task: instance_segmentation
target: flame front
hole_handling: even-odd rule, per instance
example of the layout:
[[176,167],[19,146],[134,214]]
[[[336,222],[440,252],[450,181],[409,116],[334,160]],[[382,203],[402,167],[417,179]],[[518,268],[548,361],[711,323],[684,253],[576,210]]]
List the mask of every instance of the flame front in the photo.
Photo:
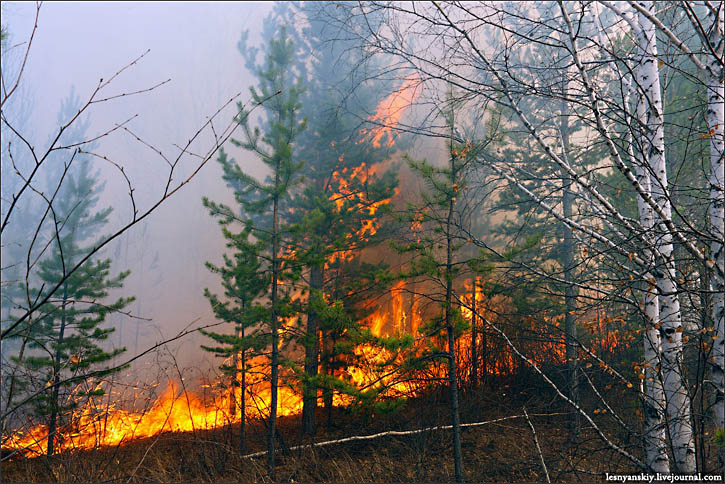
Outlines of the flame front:
[[[171,381],[147,411],[129,411],[109,406],[100,410],[94,404],[88,404],[72,416],[73,424],[61,429],[58,435],[60,447],[65,450],[76,449],[92,449],[104,446],[111,446],[139,438],[151,437],[167,431],[182,432],[211,429],[239,421],[241,415],[235,412],[239,392],[219,391],[205,398],[194,392],[180,388],[178,383]],[[47,425],[38,425],[25,432],[17,430],[4,445],[10,448],[18,449],[29,455],[47,453]],[[268,412],[270,398],[268,385],[258,381],[252,383],[247,405],[248,416]],[[298,413],[302,406],[301,398],[287,387],[279,387],[279,415],[289,415]]]
[[[137,438],[152,437],[163,432],[184,432],[210,429],[239,422],[241,417],[238,411],[241,394],[238,385],[231,388],[217,385],[218,390],[205,397],[182,388],[176,382],[171,382],[147,411],[134,412],[110,406],[101,410],[89,403],[72,417],[73,424],[59,430],[59,447],[66,450],[87,449],[117,445]],[[389,371],[390,363],[400,363],[402,355],[370,345],[361,345],[354,350],[362,363],[342,370],[339,376],[343,376],[358,388],[378,388],[386,397],[413,396],[423,394],[431,378],[446,378],[446,365],[431,365],[422,377],[405,377]],[[375,336],[411,334],[415,337],[424,319],[415,291],[408,291],[405,282],[400,281],[391,288],[391,300],[367,318],[366,324]],[[486,371],[492,375],[513,374],[516,370],[516,360],[510,348],[499,339],[486,331],[481,317],[477,321],[478,335],[475,343],[480,354],[487,354]],[[266,418],[269,412],[270,391],[268,379],[254,368],[265,363],[253,358],[248,364],[246,410],[247,419]],[[505,303],[501,297],[488,298],[480,288],[472,292],[472,283],[467,281],[460,314],[469,322],[473,321],[472,307],[475,293],[476,313],[490,321]],[[39,455],[47,452],[47,426],[39,425],[27,431],[16,431],[4,445],[8,448],[17,449],[27,455]],[[565,360],[563,337],[559,339],[550,337],[528,343],[525,353],[536,364],[562,364]],[[599,332],[593,352],[612,352],[627,345],[618,336],[617,331],[607,331],[607,324],[618,323],[618,317],[583,324],[592,334]],[[302,407],[302,395],[286,385],[279,385],[278,416],[300,414]],[[471,368],[472,342],[469,332],[459,337],[456,346],[460,369]],[[333,405],[348,405],[353,401],[352,397],[335,393]],[[548,321],[529,321],[532,330],[543,323],[558,326],[561,316]],[[412,351],[422,350],[428,340],[418,337]],[[444,338],[440,340],[441,349],[446,345]]]

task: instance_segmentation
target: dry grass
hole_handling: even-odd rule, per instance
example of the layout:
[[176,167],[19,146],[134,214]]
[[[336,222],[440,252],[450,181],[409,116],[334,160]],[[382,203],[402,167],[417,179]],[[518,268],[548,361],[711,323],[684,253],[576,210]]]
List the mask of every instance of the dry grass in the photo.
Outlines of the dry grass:
[[[239,426],[234,427],[191,433],[166,433],[153,438],[133,441],[113,448],[65,453],[51,458],[18,459],[2,464],[2,482],[270,482],[263,457],[245,459],[238,450]],[[289,451],[284,450],[304,442],[299,434],[299,417],[285,417],[280,420],[281,441],[276,480],[285,482],[453,482],[453,468],[450,431],[433,431],[409,436],[391,437]],[[462,403],[462,421],[473,422],[520,414],[525,403],[532,419],[552,481],[603,481],[604,472],[637,472],[629,462],[603,445],[590,429],[583,428],[580,441],[576,446],[569,442],[564,415],[545,417],[540,415],[560,413],[565,408],[552,405],[543,392],[529,392],[540,395],[535,399],[524,391],[501,391],[501,384],[494,391],[488,390],[464,397]],[[525,419],[512,419],[492,424],[463,430],[462,441],[466,479],[472,482],[544,482],[544,476],[539,455]],[[322,422],[316,441],[321,441],[389,430],[413,429],[424,426],[448,424],[445,403],[440,395],[430,395],[425,398],[409,402],[405,409],[394,415],[380,416],[360,415],[337,409],[334,420],[339,425],[327,430]],[[265,450],[265,428],[261,422],[248,426],[247,453]],[[637,453],[638,442],[633,438],[628,450]],[[627,435],[620,434],[617,440],[627,446]],[[613,434],[617,429],[603,420]],[[317,421],[325,422],[321,411]]]

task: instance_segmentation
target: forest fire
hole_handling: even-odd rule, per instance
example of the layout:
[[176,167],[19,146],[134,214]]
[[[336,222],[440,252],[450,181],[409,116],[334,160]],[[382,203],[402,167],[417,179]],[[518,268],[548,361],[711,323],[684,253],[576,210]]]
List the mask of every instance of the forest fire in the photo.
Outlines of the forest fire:
[[[186,432],[210,429],[240,421],[240,414],[234,411],[237,405],[229,391],[217,391],[202,397],[199,393],[183,388],[176,382],[170,380],[165,389],[147,410],[133,411],[116,408],[113,404],[100,408],[90,403],[73,415],[71,425],[61,429],[58,438],[61,449],[68,450],[92,449],[104,446],[113,446],[135,439],[155,436],[163,432]],[[38,425],[28,430],[13,433],[4,446],[18,450],[28,456],[46,454],[48,430],[46,425]],[[253,397],[248,402],[248,415],[264,415],[269,409],[269,387],[259,380],[251,385],[249,393]],[[288,388],[282,386],[279,390],[279,415],[290,415],[301,411],[301,398]]]
[[3,2],[0,175],[0,482],[577,482],[640,471],[673,477],[725,476],[725,268],[723,264],[725,115],[722,68],[725,33],[721,3],[684,0],[660,8],[656,2],[479,2],[233,2],[176,8],[63,5]]
[[[56,447],[65,450],[93,449],[104,446],[115,446],[135,439],[152,437],[164,432],[189,432],[212,429],[241,422],[241,358],[235,358],[236,373],[234,385],[220,380],[204,387],[212,391],[192,391],[171,380],[151,406],[143,410],[127,410],[108,403],[103,409],[89,401],[67,419],[72,423],[61,427],[56,438]],[[378,396],[389,398],[418,396],[427,390],[431,379],[446,379],[446,365],[430,365],[419,375],[404,375],[390,370],[390,366],[401,366],[404,358],[419,355],[430,349],[419,333],[427,316],[422,308],[421,296],[403,281],[398,281],[389,290],[389,299],[362,322],[376,338],[411,336],[414,342],[406,355],[371,344],[360,344],[354,350],[357,362],[334,372],[355,387],[379,391]],[[484,320],[495,320],[497,311],[505,302],[503,297],[489,297],[481,290],[482,282],[477,278],[475,286],[470,279],[463,282],[460,315],[474,330],[458,338],[456,344],[457,358],[469,364],[459,364],[459,368],[479,367],[483,375],[510,375],[517,371],[518,363],[511,349],[485,327]],[[365,188],[385,163],[371,166],[362,161],[358,166],[341,168],[333,172],[331,181],[336,190],[329,197],[339,213],[348,212],[364,213],[358,225],[349,227],[350,248],[336,252],[327,263],[350,260],[356,253],[354,240],[369,241],[377,233],[380,221],[376,214],[400,192],[397,186],[387,197],[371,200]],[[418,95],[419,77],[409,76],[400,87],[381,102],[370,120],[378,125],[364,135],[374,147],[394,146],[394,128]],[[271,399],[266,357],[256,357],[246,362],[245,416],[247,420],[263,420],[269,416]],[[47,454],[48,426],[41,424],[26,431],[21,429],[10,436],[3,446],[28,456]],[[536,364],[560,364],[566,359],[562,338],[552,338],[531,344],[525,349]],[[297,391],[298,382],[292,377],[292,385],[279,385],[277,416],[294,415],[301,413],[303,403],[301,392]],[[351,405],[355,398],[335,391],[331,403],[336,406]],[[283,323],[286,331],[294,331],[295,317]],[[432,338],[442,350],[448,345],[444,337]],[[612,349],[619,343],[609,338],[602,346]],[[413,221],[412,230],[421,230],[420,221]],[[346,155],[342,154],[338,160],[342,164]],[[558,320],[546,324],[560,325]]]
[[398,124],[406,109],[411,106],[419,94],[420,81],[418,76],[414,74],[407,77],[400,88],[391,94],[379,104],[374,114],[369,120],[379,125],[371,131],[371,143],[376,147],[382,146],[382,140],[387,135],[387,146],[394,146],[393,128]]
[[[158,397],[151,407],[143,411],[124,410],[111,405],[101,410],[89,403],[73,413],[69,420],[73,423],[59,430],[57,444],[62,449],[86,449],[116,445],[132,439],[150,437],[166,431],[181,432],[209,429],[240,421],[241,388],[238,384],[205,397],[169,381],[166,389]],[[397,187],[388,198],[370,201],[364,189],[375,170],[364,162],[357,166],[334,171],[332,179],[337,191],[330,196],[338,211],[351,210],[364,212],[367,216],[361,218],[360,226],[352,229],[347,237],[368,240],[378,231],[378,220],[375,216],[381,206],[388,203],[398,192]],[[393,146],[394,142],[392,130],[416,96],[417,77],[408,77],[399,89],[380,102],[370,121],[379,124],[369,132],[369,143],[379,148],[384,137],[388,135],[387,146]],[[415,309],[408,328],[408,316],[402,305],[401,298],[403,282],[393,288],[393,314],[374,316],[371,328],[374,334],[382,336],[382,323],[387,320],[394,321],[394,331],[399,334],[403,332],[415,334],[421,318]],[[48,428],[42,424],[25,431],[17,431],[5,442],[4,447],[16,449],[27,455],[46,454]],[[255,381],[247,381],[246,416],[251,419],[267,417],[269,410],[270,392],[267,377],[257,377]],[[303,399],[289,387],[279,386],[278,416],[300,413]],[[376,381],[378,385],[385,385],[388,380],[380,379],[375,370],[363,371],[358,368],[350,368],[345,372],[356,386],[364,386]],[[372,370],[387,358],[377,349],[362,347],[357,351]],[[347,260],[353,256],[354,249],[337,252],[328,263],[338,260]],[[332,403],[339,405],[349,404],[351,398],[336,394]],[[400,387],[408,393],[413,389]],[[240,371],[240,363],[238,358],[236,364]],[[341,163],[344,159],[344,153],[340,158]],[[254,366],[254,360],[247,363]]]
[[[241,417],[238,410],[241,394],[238,386],[230,386],[220,381],[206,387],[212,390],[202,395],[171,381],[149,409],[142,411],[123,410],[111,404],[102,409],[89,403],[74,413],[71,425],[61,429],[58,441],[60,448],[66,450],[92,449],[104,446],[114,446],[139,438],[153,437],[163,432],[187,432],[211,429],[239,422]],[[377,387],[388,398],[418,396],[427,388],[425,379],[446,377],[444,366],[428,367],[425,378],[403,377],[395,372],[389,372],[390,363],[402,359],[403,355],[364,343],[354,350],[360,361],[340,371],[357,388]],[[477,363],[482,376],[486,374],[498,376],[516,373],[518,366],[512,351],[506,344],[485,330],[481,316],[490,319],[503,302],[501,298],[488,298],[479,287],[473,292],[471,281],[466,281],[463,300],[466,304],[460,308],[463,318],[471,324],[473,302],[475,298],[477,332],[475,342],[478,354]],[[366,319],[367,328],[377,337],[410,335],[416,338],[424,320],[419,299],[400,280],[390,289],[390,300]],[[268,378],[252,369],[263,366],[262,356],[248,361],[246,412],[247,420],[264,419],[269,413],[270,392]],[[46,454],[47,425],[38,425],[30,429],[12,434],[4,446],[29,456]],[[538,365],[563,363],[565,352],[562,341],[541,339],[526,349],[526,354]],[[284,385],[279,387],[278,415],[296,415],[302,410],[302,396],[291,387]],[[457,353],[461,359],[471,360],[473,343],[469,332],[457,339]],[[612,351],[623,344],[616,335],[603,332],[596,348]],[[344,406],[354,402],[353,397],[335,392],[332,405]],[[604,330],[605,324],[584,325],[591,331]],[[422,341],[417,339],[411,352],[422,350]]]
[[[397,187],[388,197],[376,200],[369,200],[368,195],[364,189],[371,176],[371,168],[364,162],[358,166],[351,169],[346,167],[335,171],[332,176],[333,183],[338,189],[328,198],[334,202],[338,213],[349,211],[365,213],[366,217],[361,217],[359,227],[352,227],[346,237],[348,241],[356,240],[367,241],[376,234],[380,222],[376,215],[381,207],[389,203],[393,197],[399,193]],[[327,265],[339,260],[348,260],[356,254],[354,243],[350,249],[338,251],[327,261]],[[344,158],[342,154],[340,161]]]

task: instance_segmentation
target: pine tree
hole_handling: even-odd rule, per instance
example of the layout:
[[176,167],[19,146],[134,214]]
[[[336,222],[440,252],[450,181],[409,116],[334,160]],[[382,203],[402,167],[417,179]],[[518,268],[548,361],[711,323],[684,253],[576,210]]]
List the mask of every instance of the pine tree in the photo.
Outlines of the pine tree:
[[[286,4],[278,7],[277,22],[288,22],[294,12],[308,20],[296,33],[308,56],[298,57],[307,75],[307,87],[303,101],[303,111],[308,121],[308,129],[300,136],[295,148],[300,158],[306,161],[304,169],[305,181],[304,189],[294,199],[295,213],[293,220],[297,223],[298,245],[302,249],[297,256],[307,278],[307,323],[301,342],[305,348],[302,425],[305,434],[315,434],[315,411],[317,404],[318,382],[324,381],[323,398],[330,424],[334,386],[344,387],[334,376],[344,357],[335,350],[350,335],[359,333],[362,316],[353,306],[351,294],[358,293],[363,282],[382,291],[387,287],[380,278],[385,278],[384,265],[361,267],[353,261],[364,248],[379,244],[386,234],[385,214],[397,186],[395,170],[387,170],[379,176],[375,174],[376,167],[393,153],[393,149],[385,143],[372,143],[368,131],[360,128],[360,113],[372,113],[388,86],[380,80],[361,83],[356,74],[374,60],[363,58],[354,41],[339,39],[324,19],[338,7],[331,4],[305,4],[295,9]],[[355,315],[346,331],[339,331],[338,323],[329,318],[327,328],[314,308],[320,306],[313,301],[329,301],[331,313],[333,304],[341,304],[347,313]],[[324,371],[323,378],[316,378],[321,365]],[[353,278],[357,287],[350,287]]]
[[[234,160],[223,155],[219,159],[224,171],[224,179],[233,190],[241,209],[241,214],[227,206],[206,200],[205,204],[216,214],[241,223],[250,237],[254,240],[253,246],[259,248],[240,256],[262,261],[259,270],[267,284],[265,290],[268,300],[261,318],[260,332],[255,335],[265,339],[263,346],[269,348],[270,385],[271,389],[267,461],[271,479],[275,481],[275,445],[280,358],[281,320],[292,316],[295,310],[292,303],[291,282],[297,277],[292,269],[289,230],[286,220],[289,209],[290,193],[299,182],[302,163],[293,159],[293,143],[306,124],[299,116],[302,85],[299,72],[295,68],[296,49],[284,26],[277,26],[267,18],[265,22],[265,36],[268,40],[263,63],[257,64],[257,49],[246,46],[247,32],[243,33],[239,46],[248,68],[258,79],[258,87],[250,89],[254,102],[262,106],[266,115],[261,127],[250,127],[249,113],[240,108],[238,119],[245,136],[244,141],[233,140],[234,144],[257,155],[271,173],[263,183],[244,172]],[[250,250],[243,234],[241,239],[243,251]]]
[[473,161],[478,148],[470,143],[462,144],[456,141],[454,114],[459,106],[449,97],[450,106],[445,118],[450,131],[447,142],[448,158],[446,165],[441,167],[425,161],[408,160],[411,167],[423,181],[428,188],[421,193],[421,203],[408,206],[409,219],[420,223],[414,242],[399,246],[399,250],[412,256],[405,277],[425,280],[435,288],[428,296],[439,305],[440,313],[425,325],[423,332],[433,338],[445,332],[444,348],[437,352],[447,360],[447,377],[453,440],[453,447],[456,482],[462,482],[464,474],[460,432],[459,391],[456,340],[466,328],[457,293],[456,282],[465,267],[480,267],[480,258],[465,258],[463,250],[468,242],[466,235],[461,229],[459,222],[468,218],[473,205],[467,202],[467,183],[473,172]]
[[[258,300],[269,285],[269,277],[262,272],[263,261],[261,257],[262,248],[259,243],[250,242],[250,229],[243,229],[239,234],[234,234],[225,227],[234,221],[226,216],[219,221],[223,225],[222,232],[227,241],[227,247],[233,250],[232,256],[224,255],[224,265],[220,267],[208,262],[206,264],[207,268],[221,276],[225,300],[205,289],[204,294],[209,301],[216,317],[234,325],[234,334],[201,331],[218,345],[214,346],[202,346],[202,348],[224,358],[221,369],[230,379],[231,413],[239,411],[241,426],[239,448],[241,453],[245,453],[246,443],[246,423],[247,367],[249,359],[260,354],[267,341],[261,331],[260,323],[264,321],[265,310]],[[219,158],[226,163],[226,154],[222,151]],[[204,203],[211,208],[214,204],[205,198]],[[212,216],[218,214],[212,207]]]
[[[100,396],[104,392],[96,383],[82,376],[92,372],[95,379],[120,370],[101,367],[126,349],[106,350],[103,344],[115,328],[104,328],[103,324],[109,314],[120,311],[135,298],[122,297],[110,303],[102,302],[108,297],[110,289],[121,288],[129,271],[111,277],[111,259],[92,258],[67,278],[55,295],[44,305],[40,307],[35,319],[27,322],[27,331],[22,330],[17,333],[28,335],[28,355],[15,360],[47,386],[32,402],[35,414],[47,419],[48,434],[47,453],[52,456],[59,441],[58,429],[63,425],[72,422],[72,411],[86,398]],[[37,298],[46,287],[54,287],[65,276],[67,268],[76,264],[88,251],[108,220],[111,208],[95,211],[103,185],[98,183],[98,173],[93,173],[89,160],[76,157],[61,187],[61,197],[54,208],[58,218],[51,254],[40,262],[37,276],[39,288],[30,288],[31,298]]]
[[[55,453],[61,425],[73,424],[73,410],[86,400],[104,394],[97,379],[121,369],[103,366],[126,349],[107,350],[105,343],[114,328],[103,327],[108,315],[120,311],[135,298],[121,297],[110,303],[105,302],[111,289],[121,288],[128,271],[111,276],[111,260],[93,257],[65,279],[60,287],[43,306],[16,331],[14,338],[21,340],[19,352],[12,358],[17,370],[24,370],[26,378],[19,380],[13,370],[7,402],[15,397],[15,385],[35,396],[31,400],[34,413],[47,421],[48,434],[47,454]],[[75,153],[69,154],[69,150],[58,152],[50,161],[54,169],[48,171],[46,183],[50,193],[58,192],[52,202],[53,221],[45,225],[41,233],[49,239],[49,254],[42,259],[29,279],[30,288],[21,283],[20,292],[35,300],[64,279],[68,270],[87,254],[100,237],[113,208],[95,209],[104,186],[99,180],[99,172],[94,172],[88,155],[74,148]],[[85,119],[63,134],[62,142],[67,146],[85,141],[88,123]],[[76,113],[79,101],[73,91],[62,103],[59,120]],[[83,148],[92,150],[92,143],[84,143]]]

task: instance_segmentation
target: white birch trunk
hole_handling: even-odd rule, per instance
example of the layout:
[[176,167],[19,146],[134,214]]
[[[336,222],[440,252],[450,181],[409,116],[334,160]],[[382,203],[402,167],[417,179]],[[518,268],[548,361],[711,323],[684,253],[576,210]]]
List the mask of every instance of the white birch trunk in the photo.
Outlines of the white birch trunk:
[[[706,74],[708,105],[707,116],[711,153],[710,227],[713,238],[710,245],[711,257],[722,271],[724,267],[723,240],[725,233],[724,223],[725,181],[723,156],[724,144],[723,126],[725,122],[725,108],[724,72],[721,61],[724,51],[724,30],[723,11],[722,5],[717,16],[711,9],[708,16],[708,40],[714,51],[707,57]],[[725,283],[718,271],[712,271],[711,279],[713,288],[712,305],[713,320],[716,328],[716,337],[713,349],[713,357],[712,378],[715,390],[714,414],[716,427],[721,428],[725,427],[725,347],[724,299]]]
[[651,289],[647,289],[644,297],[645,313],[647,320],[644,340],[645,372],[645,379],[644,418],[645,430],[644,439],[647,465],[652,472],[669,473],[670,469],[669,460],[667,453],[665,426],[665,399],[661,376],[661,338],[659,330],[654,329],[659,319],[658,297]]
[[[669,458],[667,451],[664,390],[662,385],[661,360],[661,335],[657,328],[660,323],[659,314],[659,301],[655,288],[650,281],[656,280],[650,270],[654,265],[654,252],[648,248],[642,256],[647,262],[648,271],[644,274],[642,304],[644,315],[644,337],[645,379],[642,388],[644,412],[644,445],[647,465],[650,471],[666,474],[670,472]],[[649,147],[647,138],[641,135],[641,129],[646,123],[645,103],[642,94],[635,90],[636,116],[634,120],[636,137],[630,136],[628,147],[628,154],[635,169],[637,181],[646,193],[651,196],[651,182],[648,166]],[[640,223],[647,236],[653,234],[655,212],[639,193],[637,199]],[[641,41],[638,45],[637,62],[642,66],[645,53]],[[628,92],[625,102],[626,107],[630,107],[631,82],[627,82]],[[631,24],[636,35],[640,35],[639,24]],[[600,41],[604,44],[601,34],[604,30],[599,22]],[[639,142],[636,156],[634,145],[635,141]],[[622,78],[622,74],[617,68],[617,72]]]
[[[645,275],[643,306],[645,314],[644,348],[645,366],[644,423],[644,441],[647,465],[651,471],[665,474],[670,472],[669,459],[667,453],[665,421],[665,402],[661,369],[661,336],[657,326],[660,322],[659,299],[649,280],[655,279],[648,271]],[[651,182],[647,165],[648,142],[646,137],[640,137],[639,144],[641,150],[636,159],[630,142],[630,155],[635,166],[638,181],[646,192],[651,193]],[[639,195],[637,199],[640,222],[643,228],[648,234],[652,233],[654,225],[654,212],[651,206]],[[637,99],[637,119],[642,125],[646,118],[644,99]],[[650,249],[643,256],[652,265],[654,261],[654,254]],[[640,48],[640,54],[644,53]]]
[[[638,81],[644,95],[646,107],[645,135],[648,139],[648,152],[649,168],[654,178],[652,182],[652,195],[664,218],[655,216],[655,262],[654,272],[659,295],[660,329],[662,346],[661,359],[663,383],[670,436],[677,472],[691,474],[696,471],[695,456],[689,397],[684,379],[682,364],[682,320],[676,282],[676,274],[673,250],[672,235],[663,222],[671,222],[671,208],[667,186],[664,138],[664,124],[659,75],[655,26],[646,16],[640,13],[639,20],[641,30],[638,41],[645,54],[638,69]],[[638,3],[649,12],[653,12],[653,2],[647,1]]]

